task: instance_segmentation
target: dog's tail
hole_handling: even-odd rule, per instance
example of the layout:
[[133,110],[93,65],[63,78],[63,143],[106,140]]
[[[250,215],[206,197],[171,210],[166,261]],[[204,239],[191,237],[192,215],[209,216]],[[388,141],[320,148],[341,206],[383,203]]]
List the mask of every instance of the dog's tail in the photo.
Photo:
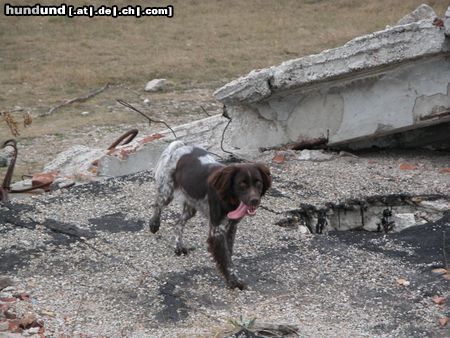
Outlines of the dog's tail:
[[[186,145],[181,141],[173,141],[163,152],[160,157],[156,166],[155,173],[155,181],[160,182],[165,181],[167,175],[172,175],[173,170],[175,170],[176,163],[177,161],[172,160],[172,158],[177,149],[178,149]],[[173,168],[170,167],[173,166]]]

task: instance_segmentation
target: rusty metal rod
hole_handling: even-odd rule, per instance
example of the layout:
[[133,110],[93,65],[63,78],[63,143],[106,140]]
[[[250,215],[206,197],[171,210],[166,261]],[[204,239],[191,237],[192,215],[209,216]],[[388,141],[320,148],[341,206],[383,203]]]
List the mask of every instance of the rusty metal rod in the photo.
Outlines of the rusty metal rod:
[[119,144],[124,145],[125,145],[129,143],[135,138],[139,131],[137,130],[139,129],[131,129],[122,135],[111,144],[107,149],[108,150],[112,150],[116,148]]
[[2,185],[0,188],[0,201],[3,203],[8,201],[8,192],[10,192],[10,186],[13,174],[16,161],[18,152],[17,148],[17,144],[15,140],[14,139],[10,139],[10,140],[5,141],[2,147],[3,148],[7,148],[5,147],[9,146],[13,148],[13,155],[9,165],[2,183]]

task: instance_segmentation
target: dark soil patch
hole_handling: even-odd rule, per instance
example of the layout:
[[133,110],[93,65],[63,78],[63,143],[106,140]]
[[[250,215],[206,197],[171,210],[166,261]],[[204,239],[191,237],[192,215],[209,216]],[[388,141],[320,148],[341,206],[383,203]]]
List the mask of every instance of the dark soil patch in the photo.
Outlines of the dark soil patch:
[[125,214],[119,212],[112,214],[101,216],[103,217],[89,219],[89,222],[94,225],[94,229],[100,231],[104,231],[112,233],[127,232],[134,232],[142,230],[146,223],[142,220],[127,220]]

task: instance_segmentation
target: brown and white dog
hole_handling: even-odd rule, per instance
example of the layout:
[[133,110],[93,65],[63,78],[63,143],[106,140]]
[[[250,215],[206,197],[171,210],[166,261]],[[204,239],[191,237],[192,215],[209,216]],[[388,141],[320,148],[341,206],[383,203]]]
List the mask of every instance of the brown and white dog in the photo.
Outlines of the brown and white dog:
[[183,206],[183,212],[175,228],[176,242],[175,253],[178,255],[187,254],[187,250],[183,243],[182,235],[186,222],[195,215],[198,209],[208,218],[210,223],[208,242],[209,250],[215,260],[218,269],[223,275],[229,287],[234,288],[245,289],[245,284],[239,280],[233,267],[232,258],[233,247],[237,226],[240,220],[247,215],[252,216],[256,213],[261,198],[271,185],[271,178],[269,169],[264,164],[236,164],[224,165],[218,162],[205,150],[199,147],[185,144],[179,141],[173,141],[161,156],[156,167],[155,176],[157,188],[156,202],[153,207],[153,215],[150,221],[150,231],[155,234],[160,228],[160,217],[162,209],[172,201],[175,192],[179,193]]

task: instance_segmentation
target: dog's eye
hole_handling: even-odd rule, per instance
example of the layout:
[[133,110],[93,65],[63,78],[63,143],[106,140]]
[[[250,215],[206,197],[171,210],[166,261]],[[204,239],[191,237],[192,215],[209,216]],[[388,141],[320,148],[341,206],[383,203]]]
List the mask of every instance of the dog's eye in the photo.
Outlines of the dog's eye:
[[248,185],[246,182],[240,182],[239,184],[239,188],[243,189],[247,189]]
[[255,183],[255,184],[257,187],[261,187],[262,183],[261,181],[257,180]]

